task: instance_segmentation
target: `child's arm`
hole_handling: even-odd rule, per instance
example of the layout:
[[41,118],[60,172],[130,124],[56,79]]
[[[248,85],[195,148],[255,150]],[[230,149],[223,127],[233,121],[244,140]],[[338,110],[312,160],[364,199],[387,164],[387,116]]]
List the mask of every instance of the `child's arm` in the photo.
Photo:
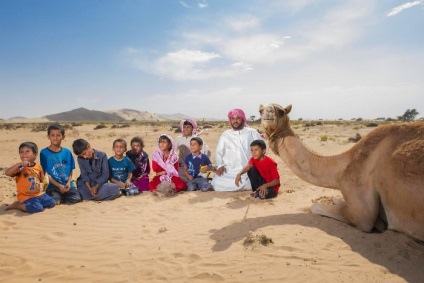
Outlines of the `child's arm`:
[[5,175],[12,177],[17,176],[15,175],[21,171],[24,167],[28,167],[32,165],[34,165],[29,162],[24,161],[17,163],[9,168],[5,171]]
[[257,190],[261,192],[263,195],[267,195],[268,193],[268,192],[267,188],[274,187],[274,186],[279,184],[280,183],[280,179],[274,179],[273,181],[266,183],[260,186]]
[[129,187],[132,186],[132,181],[131,183],[132,177],[132,172],[131,172],[127,174],[129,175],[128,176],[127,179],[125,183],[125,187]]
[[112,176],[109,180],[111,181],[109,182],[111,182],[118,185],[120,188],[124,188],[125,187],[125,183],[122,182],[118,180],[113,178]]
[[[59,189],[61,193],[64,193],[68,191],[69,190],[69,184],[63,185],[58,182],[50,175],[49,176],[49,182]],[[68,187],[66,187],[67,185]]]
[[248,164],[237,174],[235,181],[236,186],[239,186],[239,183],[241,183],[241,175],[242,175],[250,170],[253,166],[254,165]]
[[185,174],[187,179],[189,180],[193,180],[193,176],[192,176],[188,173],[187,166],[184,166],[184,174]]

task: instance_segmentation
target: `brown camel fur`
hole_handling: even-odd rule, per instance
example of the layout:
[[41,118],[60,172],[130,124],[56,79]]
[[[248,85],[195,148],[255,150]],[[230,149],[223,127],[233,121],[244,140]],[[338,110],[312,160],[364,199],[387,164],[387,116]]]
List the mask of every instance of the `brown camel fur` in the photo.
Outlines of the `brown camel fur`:
[[315,203],[311,208],[312,213],[327,216],[352,225],[365,232],[371,232],[374,227],[381,232],[386,228],[402,232],[420,241],[424,241],[424,122],[383,125],[373,130],[347,151],[334,156],[322,156],[311,151],[297,138],[291,127],[288,115],[292,108],[291,104],[285,108],[276,104],[271,104],[265,107],[261,105],[260,110],[262,123],[270,149],[280,157],[297,176],[314,185],[340,190],[344,199],[334,201],[335,205]]

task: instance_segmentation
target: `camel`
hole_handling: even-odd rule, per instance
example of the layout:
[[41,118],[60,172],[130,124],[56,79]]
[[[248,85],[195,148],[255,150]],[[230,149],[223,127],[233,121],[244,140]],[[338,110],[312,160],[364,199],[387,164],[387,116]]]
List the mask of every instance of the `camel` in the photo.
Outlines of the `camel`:
[[290,125],[289,116],[292,106],[283,107],[277,104],[271,104],[267,106],[260,105],[261,121],[269,147],[275,154],[279,156],[298,177],[314,185],[339,190],[344,198],[333,199],[334,204],[328,204],[314,203],[311,208],[312,213],[329,217],[347,223],[365,232],[370,232],[374,229],[381,232],[387,229],[398,231],[404,233],[421,242],[424,242],[424,122],[417,122],[382,125],[367,134],[357,143],[343,153],[332,156],[323,156],[313,152],[309,149],[298,139]]

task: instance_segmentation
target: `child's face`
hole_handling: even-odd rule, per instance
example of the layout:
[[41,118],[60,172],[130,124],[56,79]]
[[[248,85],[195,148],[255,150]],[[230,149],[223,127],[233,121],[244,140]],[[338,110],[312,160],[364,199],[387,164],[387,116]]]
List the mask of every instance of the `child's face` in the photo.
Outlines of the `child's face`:
[[171,146],[168,140],[166,139],[161,139],[159,142],[159,149],[162,151],[166,151],[166,152],[170,151]]
[[260,149],[262,148],[256,145],[252,146],[251,147],[251,153],[253,158],[257,160],[259,160],[263,159],[263,158],[265,154],[266,150]]
[[143,148],[139,142],[133,142],[131,145],[131,147],[132,151],[136,153],[137,154],[141,153],[141,152]]
[[48,139],[50,140],[51,144],[52,145],[56,146],[60,146],[62,141],[65,137],[61,132],[60,130],[56,130],[54,129],[49,131],[51,132],[48,135]]
[[21,161],[29,162],[30,163],[34,163],[36,159],[37,156],[30,147],[22,147],[19,151],[19,153]]
[[193,130],[193,129],[192,125],[183,125],[183,130],[182,132],[184,137],[192,136]]
[[77,156],[84,158],[85,159],[92,159],[94,154],[93,151],[93,150],[89,144],[86,149],[81,153]]
[[120,142],[116,142],[112,149],[114,151],[115,155],[120,156],[121,156],[125,153],[126,149],[125,145],[123,144],[125,143]]
[[191,141],[190,142],[190,149],[192,153],[198,154],[202,148],[202,147],[197,141],[193,140]]

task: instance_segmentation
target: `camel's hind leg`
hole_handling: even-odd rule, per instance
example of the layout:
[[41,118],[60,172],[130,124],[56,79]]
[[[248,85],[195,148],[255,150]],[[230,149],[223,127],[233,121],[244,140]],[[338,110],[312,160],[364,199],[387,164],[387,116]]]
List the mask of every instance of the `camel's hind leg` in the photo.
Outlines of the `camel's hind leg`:
[[375,224],[379,210],[379,203],[378,196],[372,192],[366,193],[364,191],[356,190],[356,194],[345,197],[346,203],[344,203],[339,199],[336,204],[333,205],[317,203],[313,204],[311,208],[312,213],[330,217],[354,226],[363,231],[367,232],[371,232]]

